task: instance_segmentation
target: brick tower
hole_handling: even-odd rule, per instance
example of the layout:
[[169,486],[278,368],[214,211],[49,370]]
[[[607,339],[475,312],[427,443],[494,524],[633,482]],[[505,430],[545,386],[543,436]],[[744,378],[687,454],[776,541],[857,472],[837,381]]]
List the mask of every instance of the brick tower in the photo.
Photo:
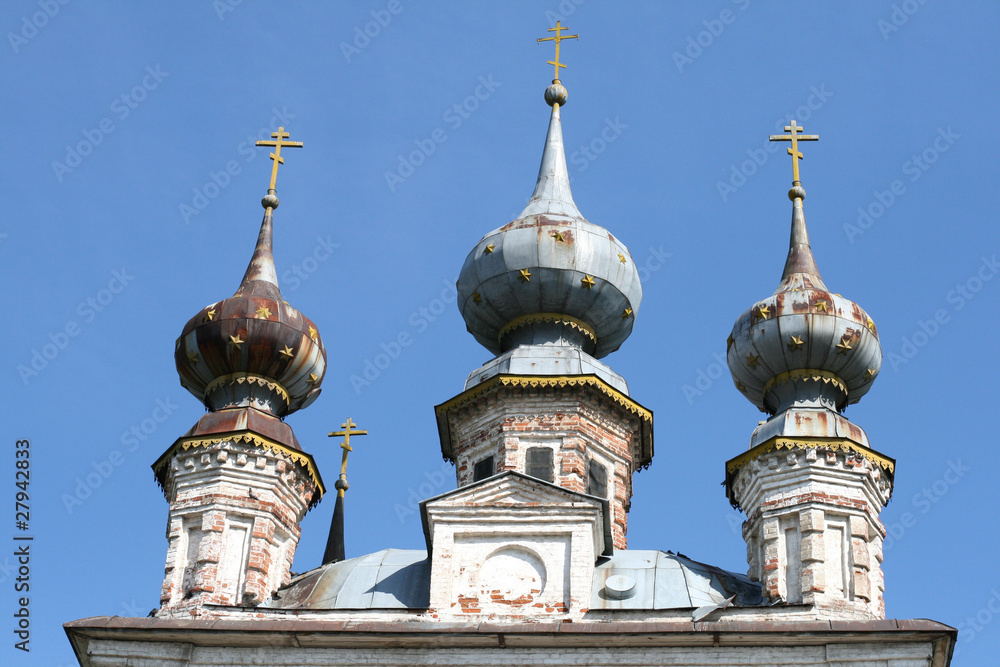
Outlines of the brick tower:
[[312,457],[302,449],[283,417],[310,404],[318,396],[326,365],[326,352],[314,323],[282,299],[272,254],[272,216],[278,205],[274,184],[283,146],[301,146],[284,140],[288,135],[280,127],[272,142],[259,143],[274,146],[271,187],[262,201],[265,211],[255,251],[236,295],[205,307],[186,324],[176,344],[175,362],[183,386],[205,404],[209,411],[152,466],[169,503],[167,537],[169,541],[159,615],[210,615],[212,607],[254,606],[270,598],[272,593],[288,582],[303,515],[322,498],[324,487]]
[[471,334],[496,357],[469,375],[462,393],[436,408],[443,455],[456,464],[459,488],[502,472],[513,471],[610,502],[613,548],[625,549],[633,472],[649,464],[653,455],[652,413],[630,397],[625,380],[598,359],[618,349],[630,334],[642,297],[639,275],[626,246],[605,229],[583,218],[571,194],[559,111],[568,94],[557,78],[544,94],[552,111],[536,186],[525,210],[513,221],[485,235],[468,255],[457,283],[459,306]]
[[804,190],[799,182],[797,141],[819,137],[798,135],[794,120],[785,134],[771,140],[792,140],[794,183],[788,194],[793,203],[790,248],[777,291],[740,315],[727,342],[728,364],[737,388],[769,418],[752,433],[749,450],[727,462],[726,486],[730,501],[748,515],[742,529],[747,543],[750,579],[761,582],[765,600],[811,605],[817,618],[884,618],[882,562],[882,541],[886,533],[878,515],[891,496],[895,461],[871,449],[864,430],[844,417],[842,411],[867,393],[880,369],[882,355],[875,323],[857,304],[829,291],[820,276],[810,247],[803,209]]

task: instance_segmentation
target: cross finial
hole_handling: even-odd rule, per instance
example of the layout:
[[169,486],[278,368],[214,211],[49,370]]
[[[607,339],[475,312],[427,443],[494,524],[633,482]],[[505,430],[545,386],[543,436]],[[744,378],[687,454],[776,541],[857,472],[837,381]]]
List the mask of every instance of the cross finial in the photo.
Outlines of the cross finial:
[[[273,163],[268,195],[272,196],[276,195],[276,181],[279,164],[283,164],[284,159],[281,155],[281,151],[282,147],[298,148],[303,146],[302,142],[283,141],[291,136],[285,131],[283,126],[278,128],[278,132],[272,132],[271,136],[274,140],[258,140],[255,146],[272,146],[275,150],[269,156]],[[275,208],[277,204],[276,196],[274,199],[274,205],[269,208]],[[265,198],[265,207],[267,207],[267,198]]]
[[337,489],[339,497],[343,498],[348,487],[346,476],[346,472],[348,457],[348,453],[353,450],[350,444],[350,437],[353,435],[360,436],[367,435],[368,431],[353,428],[358,425],[354,423],[351,418],[348,418],[345,423],[342,423],[342,430],[328,433],[328,437],[336,437],[343,436],[344,440],[340,445],[343,450],[341,470],[339,478],[335,486]]
[[770,141],[791,141],[791,147],[787,149],[787,153],[792,156],[793,166],[793,186],[801,186],[798,161],[804,157],[802,153],[798,150],[798,141],[818,141],[819,135],[805,135],[797,134],[797,131],[804,131],[802,127],[797,125],[795,120],[791,120],[789,125],[784,127],[785,131],[791,133],[786,135],[770,135]]
[[555,70],[555,77],[553,83],[559,83],[559,69],[567,66],[559,62],[560,48],[560,42],[564,39],[579,39],[579,35],[562,35],[561,31],[568,29],[561,26],[561,21],[557,21],[556,27],[548,29],[548,31],[557,33],[553,37],[539,38],[537,41],[539,44],[544,41],[554,41],[555,47],[555,57],[554,61],[547,61],[547,63],[554,66]]

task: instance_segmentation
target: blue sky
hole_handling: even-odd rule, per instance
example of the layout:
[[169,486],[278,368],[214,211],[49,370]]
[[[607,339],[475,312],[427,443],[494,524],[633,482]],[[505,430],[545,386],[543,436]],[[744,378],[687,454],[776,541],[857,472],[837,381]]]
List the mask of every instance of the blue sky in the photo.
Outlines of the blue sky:
[[[761,414],[735,390],[723,363],[727,335],[739,314],[775,289],[786,254],[791,161],[766,140],[792,117],[821,140],[804,146],[802,177],[813,250],[828,287],[860,303],[878,324],[885,360],[876,386],[847,416],[865,428],[874,448],[898,460],[894,498],[881,517],[893,536],[885,558],[887,614],[897,618],[928,617],[962,628],[956,665],[989,664],[1000,640],[997,513],[994,466],[997,367],[998,237],[994,206],[999,7],[993,2],[764,2],[757,0],[655,3],[544,2],[462,3],[421,2],[283,3],[243,0],[153,3],[17,0],[0,8],[5,157],[0,166],[7,213],[0,227],[0,259],[5,283],[4,380],[5,541],[12,545],[14,442],[31,441],[32,653],[14,652],[8,629],[1,650],[8,664],[73,664],[60,623],[96,614],[144,615],[157,605],[165,555],[166,504],[148,465],[203,414],[201,404],[179,386],[172,355],[175,337],[200,307],[233,294],[254,246],[271,164],[252,141],[283,124],[305,147],[288,153],[279,177],[274,251],[284,297],[318,323],[330,363],[319,401],[287,420],[331,480],[340,454],[328,433],[349,415],[371,434],[357,443],[349,468],[347,555],[423,545],[416,501],[454,487],[452,471],[442,464],[432,406],[460,393],[466,375],[491,356],[466,333],[454,301],[454,283],[465,256],[482,235],[513,219],[531,193],[547,125],[551,48],[534,43],[558,18],[582,39],[562,44],[569,100],[562,117],[575,198],[583,214],[627,243],[644,279],[644,297],[631,339],[605,361],[628,380],[633,397],[656,412],[656,458],[635,480],[629,537],[631,547],[671,549],[728,569],[745,572],[745,547],[721,486],[725,461],[743,451]],[[319,565],[333,503],[325,501],[305,519],[295,570]],[[0,616],[10,621],[16,603],[10,561],[0,558]],[[366,368],[403,333],[413,341],[362,383]]]

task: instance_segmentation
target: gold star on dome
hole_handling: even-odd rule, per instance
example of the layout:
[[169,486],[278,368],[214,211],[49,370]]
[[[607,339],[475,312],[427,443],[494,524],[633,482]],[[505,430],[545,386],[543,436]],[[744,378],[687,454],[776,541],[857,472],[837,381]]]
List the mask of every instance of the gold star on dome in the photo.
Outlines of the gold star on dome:
[[866,324],[870,331],[875,332],[875,325],[873,321],[870,317],[866,315],[867,324],[866,322]]
[[732,345],[734,341],[734,338],[731,333],[727,338],[727,351]]
[[187,356],[189,364],[194,365],[198,363],[199,359],[199,355],[194,352],[190,352]]
[[286,345],[280,352],[281,355],[291,359],[294,355],[294,351],[291,347]]
[[789,350],[798,350],[802,348],[804,342],[800,336],[790,336],[790,341],[788,344]]
[[255,314],[256,319],[268,319],[271,317],[271,313],[268,307],[264,306],[261,306],[256,309]]
[[814,304],[817,312],[828,312],[828,306],[827,301],[823,300],[824,301],[819,301]]
[[556,242],[565,242],[565,237],[560,231],[554,231],[550,233],[552,237]]
[[484,248],[484,254],[492,254],[494,250],[495,246],[495,245],[491,243]]
[[593,277],[589,275],[585,275],[585,277],[581,279],[581,283],[588,289],[591,289],[596,283]]
[[625,256],[621,253],[618,253],[618,256],[621,263],[625,264],[627,263],[626,260]]
[[319,379],[318,375],[314,373],[310,373],[309,377],[307,381],[310,384],[315,384],[317,383]]
[[213,319],[216,313],[215,309],[211,309],[207,311],[206,311],[205,315],[203,319],[203,322],[213,321]]
[[767,319],[769,312],[769,306],[759,306],[756,312],[757,317],[761,319]]
[[481,296],[477,291],[473,293],[472,298],[475,303],[480,303],[482,299],[481,300]]
[[742,392],[745,391],[746,387],[745,386],[740,380],[736,380],[735,383],[736,387]]
[[308,329],[308,331],[309,335],[312,340],[317,340],[318,332],[311,324]]
[[235,336],[231,335],[229,336],[230,340],[230,343],[238,349],[241,349],[241,346],[245,341],[241,339],[239,334],[235,335]]
[[519,278],[524,282],[529,282],[532,275],[528,269],[520,269],[519,272]]
[[630,308],[625,308],[623,311],[622,315],[622,319],[626,319],[627,318],[633,314],[633,310]]
[[848,335],[842,336],[841,342],[836,345],[839,354],[845,354],[850,351],[854,349],[851,343]]
[[755,368],[760,365],[759,356],[750,354],[752,355],[747,355],[747,363],[751,368]]
[[865,379],[867,380],[871,380],[875,377],[876,373],[876,369],[867,369],[865,375]]

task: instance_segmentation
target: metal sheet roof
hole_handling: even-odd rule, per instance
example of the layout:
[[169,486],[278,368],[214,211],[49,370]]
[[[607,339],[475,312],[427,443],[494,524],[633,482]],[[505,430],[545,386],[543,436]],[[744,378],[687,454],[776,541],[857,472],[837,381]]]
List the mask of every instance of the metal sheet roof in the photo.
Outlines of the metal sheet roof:
[[[746,576],[694,561],[680,554],[653,550],[618,550],[613,556],[601,559],[595,567],[591,609],[612,610],[640,610],[693,609],[710,605],[724,605],[731,597],[733,606],[754,606],[762,604],[760,585],[749,580]],[[368,555],[322,566],[295,579],[264,607],[287,609],[424,609],[429,606],[430,564],[426,551],[388,549]],[[608,585],[610,577],[624,577],[613,582],[629,589],[622,598],[615,597]]]

